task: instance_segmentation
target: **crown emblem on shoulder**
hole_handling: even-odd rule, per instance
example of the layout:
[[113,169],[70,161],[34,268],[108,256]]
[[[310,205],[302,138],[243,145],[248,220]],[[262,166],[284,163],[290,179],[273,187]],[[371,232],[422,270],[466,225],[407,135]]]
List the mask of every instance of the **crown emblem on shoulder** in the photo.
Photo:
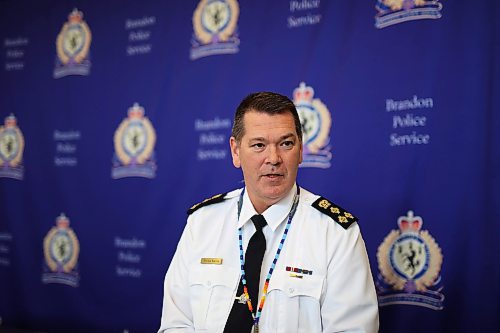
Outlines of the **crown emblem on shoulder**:
[[192,206],[188,209],[187,214],[190,215],[200,208],[206,206],[217,203],[222,202],[226,199],[225,197],[227,193],[227,192],[219,194],[218,194],[204,200],[203,201]]
[[358,221],[356,217],[339,206],[324,198],[324,197],[320,197],[311,205],[316,209],[332,218],[335,221],[345,229],[348,229],[351,224]]

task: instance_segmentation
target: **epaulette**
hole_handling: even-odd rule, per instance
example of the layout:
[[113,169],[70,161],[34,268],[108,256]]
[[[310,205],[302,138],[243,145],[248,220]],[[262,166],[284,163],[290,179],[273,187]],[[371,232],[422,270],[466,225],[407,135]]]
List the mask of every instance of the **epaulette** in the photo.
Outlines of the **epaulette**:
[[187,214],[189,215],[191,214],[200,208],[206,206],[224,201],[227,191],[226,193],[218,194],[206,199],[201,202],[194,205],[190,208],[188,209]]
[[339,224],[345,229],[348,229],[351,224],[358,221],[358,219],[350,213],[346,211],[341,207],[336,205],[323,197],[319,197],[312,205],[313,207],[317,209],[321,212],[329,216]]

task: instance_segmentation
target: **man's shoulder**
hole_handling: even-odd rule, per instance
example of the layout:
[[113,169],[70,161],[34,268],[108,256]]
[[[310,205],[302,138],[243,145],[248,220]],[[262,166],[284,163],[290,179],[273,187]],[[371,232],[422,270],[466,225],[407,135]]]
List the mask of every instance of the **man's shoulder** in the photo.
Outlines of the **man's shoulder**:
[[198,210],[203,207],[209,206],[221,203],[238,197],[238,196],[241,191],[241,189],[237,189],[230,192],[226,192],[214,195],[200,202],[195,204],[188,209],[187,214],[190,215],[197,211]]
[[334,203],[330,200],[322,196],[314,194],[306,190],[302,189],[303,195],[301,192],[301,200],[303,197],[303,204],[315,211],[327,216],[336,222],[345,229],[347,229],[354,223],[358,221],[357,217],[352,214],[340,206]]

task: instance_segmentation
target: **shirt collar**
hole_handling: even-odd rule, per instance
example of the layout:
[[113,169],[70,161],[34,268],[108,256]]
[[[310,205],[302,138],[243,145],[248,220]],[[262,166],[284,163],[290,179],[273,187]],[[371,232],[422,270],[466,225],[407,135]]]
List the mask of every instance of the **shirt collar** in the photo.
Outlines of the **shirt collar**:
[[[284,198],[264,211],[262,214],[266,220],[270,228],[275,231],[278,226],[283,222],[288,215],[292,207],[293,201],[294,196],[297,190],[296,183],[293,187],[289,192]],[[248,222],[252,216],[258,214],[254,208],[252,204],[248,195],[248,192],[245,188],[245,192],[243,196],[243,202],[239,220],[238,223],[238,228],[240,228]]]

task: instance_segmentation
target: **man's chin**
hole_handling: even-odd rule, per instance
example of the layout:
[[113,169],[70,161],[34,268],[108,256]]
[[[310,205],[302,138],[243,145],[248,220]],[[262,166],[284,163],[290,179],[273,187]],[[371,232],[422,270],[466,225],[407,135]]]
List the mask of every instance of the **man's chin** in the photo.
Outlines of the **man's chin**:
[[281,184],[277,186],[270,186],[263,191],[264,196],[269,199],[276,202],[280,200],[287,195],[288,192],[284,184]]

